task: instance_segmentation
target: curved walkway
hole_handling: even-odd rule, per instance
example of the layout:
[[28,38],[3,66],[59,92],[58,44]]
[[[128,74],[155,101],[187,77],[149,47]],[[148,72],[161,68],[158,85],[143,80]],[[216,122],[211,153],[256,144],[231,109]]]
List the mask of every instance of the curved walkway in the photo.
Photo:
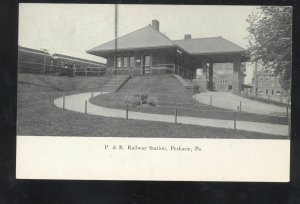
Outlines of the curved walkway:
[[240,104],[241,101],[242,103],[242,111],[245,112],[259,114],[278,116],[281,116],[286,117],[286,107],[276,106],[277,105],[268,104],[253,100],[240,96],[234,94],[230,92],[202,92],[204,93],[196,94],[196,100],[202,103],[209,105],[210,103],[210,99],[212,96],[212,106],[214,106],[226,109],[233,110],[237,110],[237,108]]
[[[85,101],[87,101],[87,113],[92,115],[96,115],[108,117],[122,118],[126,118],[126,111],[118,109],[113,109],[95,105],[89,102],[89,99],[92,97],[92,93],[81,93],[77,94],[65,96],[65,109],[83,113],[85,112]],[[263,123],[244,121],[236,121],[236,128],[239,130],[251,131],[275,135],[288,136],[288,126],[286,125]],[[205,126],[223,128],[234,129],[234,121],[232,120],[210,119],[206,118],[202,118],[182,116],[177,116],[177,122],[184,124]],[[174,123],[174,115],[168,115],[136,112],[129,111],[128,116],[129,119],[143,120],[150,121],[156,121],[163,122]],[[54,99],[54,103],[58,108],[63,108],[63,97]],[[93,96],[96,96],[102,94],[99,92],[94,92]],[[102,93],[105,94],[105,92]]]

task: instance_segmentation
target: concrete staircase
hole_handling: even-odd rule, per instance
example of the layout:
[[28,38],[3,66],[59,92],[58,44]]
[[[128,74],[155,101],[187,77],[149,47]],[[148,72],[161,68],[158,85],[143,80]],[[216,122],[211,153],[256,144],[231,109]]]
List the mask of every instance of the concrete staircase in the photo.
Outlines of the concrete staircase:
[[194,86],[196,86],[192,83],[193,82],[187,79],[183,79],[180,75],[176,75],[175,73],[174,77],[179,81],[179,83],[192,93],[194,92]]
[[116,75],[114,76],[101,88],[103,92],[115,92],[119,90],[131,77],[128,75]]

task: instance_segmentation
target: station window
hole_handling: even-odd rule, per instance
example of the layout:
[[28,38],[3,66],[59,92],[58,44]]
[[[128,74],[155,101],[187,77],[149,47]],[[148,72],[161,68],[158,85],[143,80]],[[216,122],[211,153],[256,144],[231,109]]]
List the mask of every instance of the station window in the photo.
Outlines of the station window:
[[199,68],[196,70],[197,76],[202,76],[203,74],[203,69],[201,68]]
[[122,57],[117,57],[117,67],[122,67]]
[[132,56],[130,57],[129,58],[129,67],[133,68],[134,66],[134,57]]
[[128,67],[128,57],[124,57],[123,60],[123,67]]
[[222,78],[221,79],[221,84],[226,84],[226,79]]

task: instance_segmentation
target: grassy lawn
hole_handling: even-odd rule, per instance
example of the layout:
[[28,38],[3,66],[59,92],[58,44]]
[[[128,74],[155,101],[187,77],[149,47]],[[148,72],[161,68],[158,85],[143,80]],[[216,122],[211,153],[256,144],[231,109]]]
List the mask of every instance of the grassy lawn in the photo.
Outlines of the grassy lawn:
[[[23,82],[27,82],[44,86],[55,87],[59,89],[65,90],[80,91],[99,91],[104,84],[111,78],[111,76],[99,77],[81,77],[55,76],[44,75],[22,74],[18,74],[18,81]],[[38,89],[38,87],[35,87],[31,86],[32,89]],[[42,91],[44,90],[43,88]]]
[[[199,102],[192,98],[192,93],[188,91],[175,79],[171,76],[163,75],[161,76],[144,76],[134,77],[127,82],[117,93],[112,93],[104,95],[101,95],[91,99],[90,102],[96,105],[113,108],[122,109],[126,108],[125,100],[127,96],[132,96],[138,93],[148,93],[148,96],[157,96],[159,105],[154,107],[148,106],[130,106],[128,110],[135,111],[141,111],[151,113],[169,114],[174,114],[177,107],[178,116],[187,116],[208,118],[233,120],[235,116],[233,112],[228,110],[216,107],[211,107],[211,109],[206,105]],[[288,124],[287,118],[280,117],[247,113],[241,113],[237,114],[237,119],[239,120],[261,122],[279,124]]]
[[227,129],[206,127],[190,125],[164,123],[162,122],[152,122],[112,118],[97,116],[87,115],[62,109],[55,107],[51,101],[49,101],[50,96],[62,96],[65,92],[56,92],[50,89],[25,85],[19,85],[18,91],[17,130],[17,135],[34,135],[57,136],[63,135],[68,136],[89,136],[116,137],[120,136],[135,137],[165,137],[210,138],[235,138],[240,139],[245,138],[278,139],[287,139],[287,137],[283,137],[244,131],[236,131]]
[[[157,96],[160,105],[154,106],[143,105],[143,109],[140,105],[136,106],[129,105],[129,111],[135,111],[151,113],[167,114],[169,115],[175,113],[175,108],[177,108],[177,112],[179,116],[187,116],[208,118],[233,120],[235,116],[233,112],[228,110],[216,107],[209,108],[209,106],[200,103],[187,94],[173,94],[167,95],[152,93],[150,93],[150,96]],[[130,95],[131,93],[118,92],[116,93],[111,93],[103,95],[100,95],[91,99],[90,98],[90,102],[96,105],[113,108],[120,109],[126,109],[126,104],[125,100],[126,96]],[[286,117],[280,117],[247,113],[242,112],[237,114],[237,120],[249,121],[269,123],[278,124],[288,124]]]
[[285,107],[288,105],[285,103],[276,101],[270,100],[266,98],[263,98],[258,96],[252,95],[240,94],[236,94],[236,95],[246,98],[256,101],[268,104],[271,104],[283,107]]
[[[130,120],[88,115],[61,109],[56,107],[51,100],[54,97],[60,97],[68,93],[65,91],[56,91],[50,88],[25,84],[18,84],[17,123],[17,135],[74,136],[91,136],[114,137],[122,136],[133,137],[164,137],[211,138],[235,138],[239,139],[246,138],[277,139],[287,139],[287,137],[277,136],[266,134],[243,131],[190,125],[165,123],[161,122],[151,122],[135,120]],[[131,82],[126,84],[117,94],[111,94],[108,96],[123,100],[125,95],[131,94],[137,91],[146,91],[159,97],[159,102],[168,105],[173,105],[191,108],[206,108],[193,99],[189,93],[171,77],[164,77],[148,78],[139,77],[133,78]],[[70,94],[91,91],[99,91],[99,88],[109,80],[109,77],[97,78],[99,77],[63,77],[47,76],[24,74],[19,74],[17,80],[46,86],[50,86],[59,88],[63,90],[70,90]],[[174,114],[174,108],[166,109],[158,106],[154,108],[148,107],[144,107],[143,112],[152,112],[166,114]],[[106,106],[106,97],[103,95],[92,99],[92,102],[101,105]],[[115,101],[109,103],[109,107],[121,108],[125,108],[124,101]],[[186,110],[184,111],[180,109],[178,113],[182,115],[200,116],[193,110]],[[132,110],[140,110],[140,107],[131,107]],[[223,118],[223,114],[215,115],[214,117]],[[200,114],[206,113],[208,117],[213,117],[205,111]],[[212,110],[222,110],[217,107]]]

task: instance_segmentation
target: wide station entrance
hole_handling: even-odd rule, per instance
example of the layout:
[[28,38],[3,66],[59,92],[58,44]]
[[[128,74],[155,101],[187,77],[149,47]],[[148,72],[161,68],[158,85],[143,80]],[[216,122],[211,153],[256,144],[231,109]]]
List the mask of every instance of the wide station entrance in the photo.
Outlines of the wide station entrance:
[[215,87],[214,86],[214,68],[213,68],[215,63],[232,63],[233,65],[232,79],[232,83],[230,86],[230,90],[231,88],[234,93],[240,93],[241,89],[241,85],[243,82],[244,71],[241,67],[242,62],[246,62],[246,58],[240,54],[210,54],[212,55],[192,56],[191,62],[193,63],[189,66],[194,67],[194,72],[197,72],[197,69],[202,69],[203,75],[207,76],[206,77],[207,83],[207,89],[211,91],[213,91]]

